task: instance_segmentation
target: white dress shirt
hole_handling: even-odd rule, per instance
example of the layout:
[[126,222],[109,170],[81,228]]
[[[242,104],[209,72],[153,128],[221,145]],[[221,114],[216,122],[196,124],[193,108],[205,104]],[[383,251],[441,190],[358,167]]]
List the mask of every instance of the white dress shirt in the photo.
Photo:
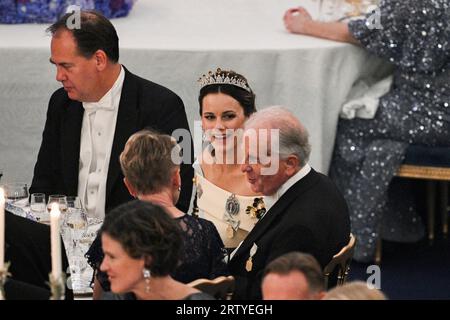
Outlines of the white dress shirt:
[[103,219],[105,214],[106,188],[107,177],[118,112],[121,95],[125,74],[122,66],[120,73],[112,88],[97,102],[83,102],[83,106],[85,110],[83,117],[81,135],[78,186],[78,195],[87,211],[89,216]]

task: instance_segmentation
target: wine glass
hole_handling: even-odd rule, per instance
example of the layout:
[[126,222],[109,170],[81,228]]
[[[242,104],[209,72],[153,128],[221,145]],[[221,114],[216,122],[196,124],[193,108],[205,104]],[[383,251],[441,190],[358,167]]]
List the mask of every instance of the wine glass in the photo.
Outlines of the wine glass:
[[46,212],[46,201],[45,194],[43,193],[33,193],[32,195],[31,193],[30,208],[31,212],[36,219],[37,221],[46,220],[44,216]]
[[59,209],[61,213],[61,214],[65,214],[67,210],[67,197],[64,195],[50,195],[48,201],[47,207],[47,211],[50,212],[53,203],[57,203],[59,205]]
[[[63,229],[67,234],[69,242],[68,249],[70,249],[76,253],[75,251],[79,249],[79,243],[86,231],[88,226],[88,222],[87,217],[86,210],[82,207],[80,199],[77,197],[68,197],[68,208],[67,213],[65,217],[63,225]],[[82,251],[80,254],[83,255]]]
[[63,195],[59,195],[55,194],[57,195],[50,195],[48,200],[47,209],[48,213],[50,213],[52,208],[52,203],[57,203],[61,214],[60,219],[60,230],[63,241],[66,241],[66,238],[65,229],[63,228],[66,215],[68,203],[67,205],[67,196]]
[[12,200],[12,205],[18,207],[26,207],[28,204],[28,188],[26,183],[9,183],[4,186],[7,199]]
[[79,198],[80,197],[67,197],[67,207],[68,205],[67,213],[65,218],[64,225],[66,227],[70,230],[71,238],[75,247],[76,247],[86,230],[88,225],[88,223],[86,211],[83,207]]
[[89,285],[83,277],[83,273],[87,267],[87,261],[84,255],[85,251],[81,248],[80,243],[86,232],[88,225],[88,221],[86,211],[83,207],[79,197],[67,197],[68,206],[63,228],[67,237],[67,249],[69,252],[69,262],[71,274],[71,281],[72,289],[76,292],[82,291]]

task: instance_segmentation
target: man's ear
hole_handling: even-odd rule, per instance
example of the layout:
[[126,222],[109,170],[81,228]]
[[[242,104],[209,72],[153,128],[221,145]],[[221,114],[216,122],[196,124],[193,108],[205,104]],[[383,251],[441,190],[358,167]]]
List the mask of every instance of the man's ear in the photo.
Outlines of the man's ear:
[[132,197],[137,198],[137,192],[136,190],[127,179],[128,178],[124,178],[123,181],[131,196],[134,196]]
[[99,49],[94,54],[96,65],[98,71],[102,71],[107,67],[108,59],[108,58],[105,52],[104,51]]
[[289,176],[293,176],[298,170],[300,163],[300,162],[297,156],[293,155],[289,155],[287,159],[285,161],[286,169],[286,174]]

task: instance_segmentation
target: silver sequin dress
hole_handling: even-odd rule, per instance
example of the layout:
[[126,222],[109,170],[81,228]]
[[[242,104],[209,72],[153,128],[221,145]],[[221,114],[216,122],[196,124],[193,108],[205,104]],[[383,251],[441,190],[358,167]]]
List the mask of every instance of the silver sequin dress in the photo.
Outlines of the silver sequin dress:
[[340,119],[330,172],[330,176],[338,185],[347,200],[351,214],[352,232],[356,235],[358,242],[354,258],[358,261],[368,262],[373,260],[377,239],[381,231],[382,238],[398,241],[415,241],[423,236],[423,226],[412,205],[408,192],[390,183],[404,157],[408,144],[419,144],[431,146],[450,146],[450,0],[386,0],[380,2],[381,22],[383,29],[369,29],[368,18],[349,22],[349,29],[352,34],[369,52],[390,62],[395,66],[394,81],[390,91],[380,99],[380,104],[374,119],[356,119],[348,120]]

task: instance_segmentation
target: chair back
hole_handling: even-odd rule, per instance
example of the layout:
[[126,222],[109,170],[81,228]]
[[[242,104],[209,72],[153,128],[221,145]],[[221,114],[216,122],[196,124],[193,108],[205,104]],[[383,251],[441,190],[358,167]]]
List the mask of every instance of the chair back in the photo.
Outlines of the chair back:
[[332,260],[326,265],[324,269],[325,283],[325,288],[328,289],[330,275],[337,269],[337,285],[343,285],[347,278],[350,269],[350,265],[352,260],[356,243],[356,239],[353,234],[350,233],[350,238],[349,243],[340,250],[340,252],[333,256]]
[[234,291],[235,285],[235,280],[233,276],[220,276],[212,280],[208,279],[198,279],[188,283],[189,286],[195,288],[212,296],[216,299],[221,300],[231,300]]

